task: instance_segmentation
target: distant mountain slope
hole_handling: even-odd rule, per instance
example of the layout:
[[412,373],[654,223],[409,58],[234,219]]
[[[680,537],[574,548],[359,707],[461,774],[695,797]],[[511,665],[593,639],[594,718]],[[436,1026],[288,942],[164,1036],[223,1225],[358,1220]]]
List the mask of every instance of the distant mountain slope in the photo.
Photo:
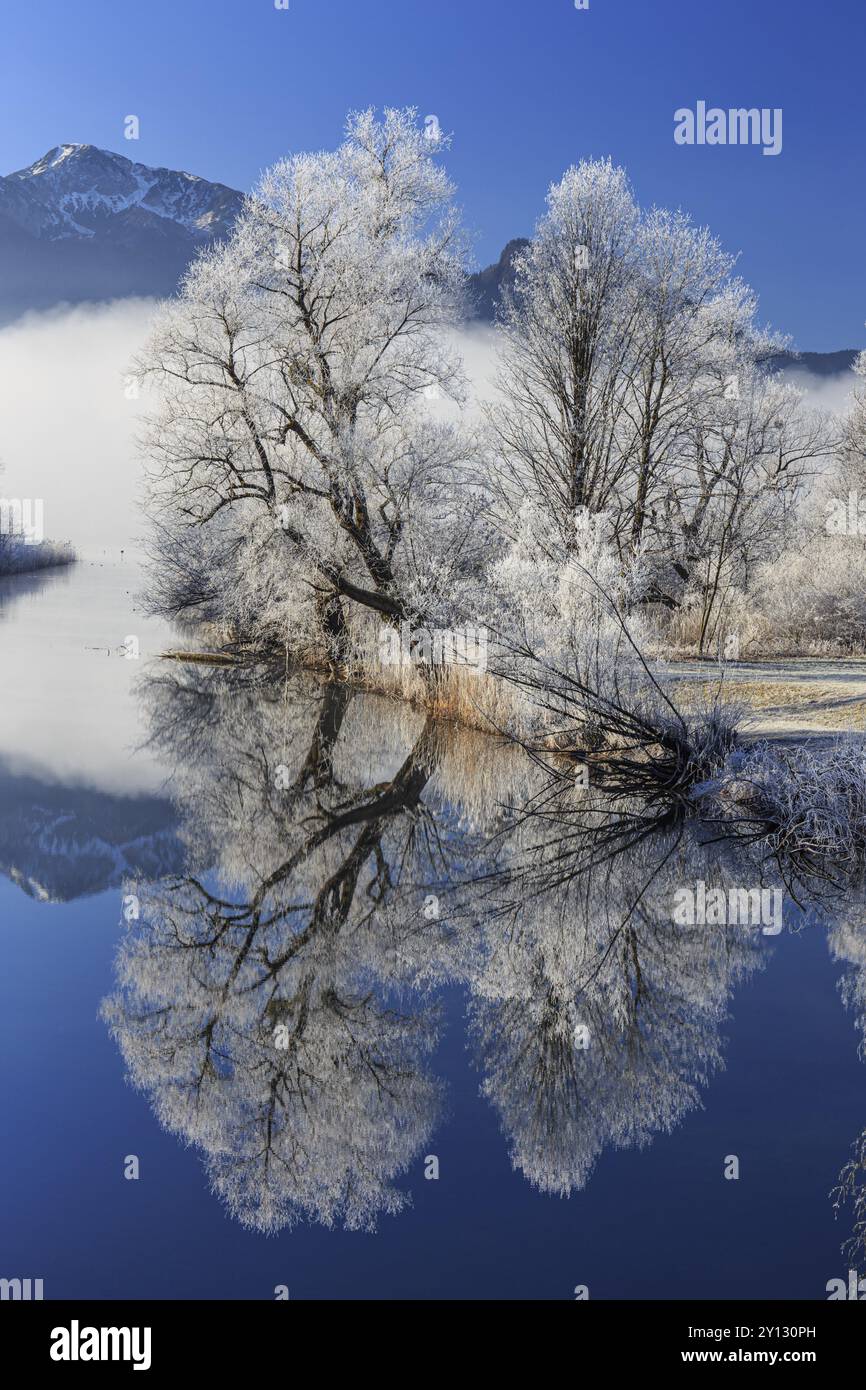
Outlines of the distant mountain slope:
[[852,370],[855,361],[861,349],[847,349],[839,351],[826,353],[803,352],[782,354],[773,360],[784,368],[807,372],[824,377],[838,376]]
[[469,295],[473,316],[483,322],[494,322],[502,290],[513,285],[514,279],[513,261],[516,255],[529,244],[527,238],[518,238],[509,241],[503,250],[498,262],[469,277]]
[[57,146],[30,166],[0,179],[0,321],[8,321],[27,309],[128,296],[171,294],[196,250],[228,234],[241,208],[243,195],[237,190],[182,172],[139,164],[115,153],[80,144]]

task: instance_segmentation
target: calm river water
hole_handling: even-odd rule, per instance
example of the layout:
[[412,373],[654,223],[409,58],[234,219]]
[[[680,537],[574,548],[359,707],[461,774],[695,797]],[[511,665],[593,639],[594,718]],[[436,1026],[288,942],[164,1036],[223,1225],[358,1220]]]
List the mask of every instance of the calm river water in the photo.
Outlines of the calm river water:
[[523,816],[541,775],[516,749],[427,722],[420,713],[300,675],[274,688],[236,672],[158,660],[170,634],[135,608],[136,570],[107,563],[0,585],[0,1027],[2,1031],[2,1276],[43,1278],[46,1298],[272,1298],[282,1285],[292,1298],[572,1299],[581,1286],[594,1298],[826,1298],[827,1282],[850,1269],[853,1215],[830,1196],[866,1124],[866,1066],[859,1056],[866,992],[866,917],[850,902],[785,904],[784,927],[674,924],[670,905],[682,885],[747,883],[742,866],[698,826],[669,826],[606,851],[609,823],[578,834],[568,798],[543,815]]

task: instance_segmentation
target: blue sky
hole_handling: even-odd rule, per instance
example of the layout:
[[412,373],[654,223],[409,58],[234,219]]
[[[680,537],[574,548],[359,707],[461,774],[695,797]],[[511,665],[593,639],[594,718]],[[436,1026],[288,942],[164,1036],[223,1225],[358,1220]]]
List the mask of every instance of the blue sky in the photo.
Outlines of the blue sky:
[[[573,0],[290,0],[287,12],[267,0],[81,0],[9,1],[0,27],[0,173],[24,166],[59,142],[87,142],[247,188],[262,168],[287,151],[335,145],[347,108],[412,104],[454,135],[448,160],[481,265],[495,259],[506,239],[530,231],[550,182],[580,157],[609,155],[627,168],[641,201],[683,207],[741,255],[740,270],[760,294],[762,315],[806,349],[827,350],[866,344],[866,181],[863,168],[864,0],[679,0],[590,0],[589,11],[575,11]],[[783,152],[774,159],[755,147],[680,147],[673,142],[674,110],[701,100],[718,107],[783,108]],[[122,121],[130,113],[140,117],[140,140],[125,141]]]

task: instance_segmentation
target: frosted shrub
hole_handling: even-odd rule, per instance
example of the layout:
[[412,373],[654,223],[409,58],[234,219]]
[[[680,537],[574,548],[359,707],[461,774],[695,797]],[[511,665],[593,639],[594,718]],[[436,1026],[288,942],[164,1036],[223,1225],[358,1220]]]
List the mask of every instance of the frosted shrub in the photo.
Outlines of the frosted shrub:
[[67,543],[58,543],[50,541],[43,541],[37,544],[27,544],[16,536],[9,537],[0,535],[0,576],[32,572],[48,568],[63,566],[73,563],[76,558],[74,549]]
[[866,867],[866,742],[860,739],[836,741],[830,748],[817,750],[807,744],[790,747],[777,747],[764,743],[737,754],[723,781],[723,795],[742,834],[768,845],[782,859],[791,863],[798,872],[828,880],[861,875]]
[[623,568],[605,536],[608,517],[581,509],[575,513],[573,534],[565,554],[551,536],[548,518],[531,499],[524,500],[515,523],[516,540],[493,567],[491,579],[503,652],[503,673],[518,684],[544,683],[549,694],[571,692],[576,685],[588,687],[605,698],[618,697],[641,681],[642,674],[631,643],[638,647],[645,636],[641,619],[625,617],[636,580],[635,571]]
[[860,537],[824,536],[808,541],[802,550],[787,552],[766,572],[756,606],[765,620],[765,640],[769,644],[804,653],[829,646],[848,651],[862,651],[866,646],[866,545]]

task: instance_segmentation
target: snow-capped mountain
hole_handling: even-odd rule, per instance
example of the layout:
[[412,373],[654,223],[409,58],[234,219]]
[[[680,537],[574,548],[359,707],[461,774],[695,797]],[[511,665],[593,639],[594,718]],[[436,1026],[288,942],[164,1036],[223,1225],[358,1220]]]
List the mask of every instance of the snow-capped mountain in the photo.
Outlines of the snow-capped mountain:
[[242,204],[241,192],[184,172],[144,165],[91,145],[58,145],[30,166],[0,178],[0,319],[8,319],[29,308],[131,295],[161,295],[170,294],[197,249],[229,233]]
[[144,227],[150,219],[171,222],[194,238],[207,240],[226,235],[238,212],[242,195],[232,189],[183,172],[137,164],[120,155],[87,144],[57,146],[27,168],[0,179],[0,210],[37,236],[52,239],[114,235],[130,210],[137,209],[136,227]]

